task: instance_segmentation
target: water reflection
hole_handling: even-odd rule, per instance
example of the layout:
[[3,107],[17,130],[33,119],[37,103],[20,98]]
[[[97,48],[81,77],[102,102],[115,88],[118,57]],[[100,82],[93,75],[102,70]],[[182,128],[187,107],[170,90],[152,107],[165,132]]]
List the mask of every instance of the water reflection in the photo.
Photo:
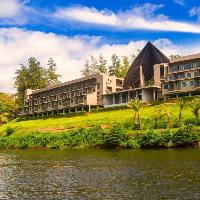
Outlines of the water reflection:
[[140,150],[125,150],[115,151],[93,150],[46,151],[0,151],[0,199],[44,199],[67,199],[71,200],[88,199],[153,199],[200,199],[200,154],[200,150],[190,149],[184,150],[148,150],[144,151]]

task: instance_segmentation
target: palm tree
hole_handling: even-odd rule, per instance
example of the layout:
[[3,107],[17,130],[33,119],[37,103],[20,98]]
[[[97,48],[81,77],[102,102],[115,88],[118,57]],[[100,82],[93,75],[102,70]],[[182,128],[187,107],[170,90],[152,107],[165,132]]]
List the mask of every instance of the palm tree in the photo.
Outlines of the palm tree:
[[195,99],[194,101],[193,99],[192,106],[192,111],[197,121],[199,119],[199,115],[200,105],[200,99]]
[[132,108],[133,109],[135,113],[134,114],[134,123],[137,128],[140,129],[141,123],[140,115],[140,111],[143,105],[143,102],[137,98],[136,99],[132,99],[128,104],[128,106]]
[[178,122],[178,126],[181,126],[182,122],[182,112],[185,107],[186,107],[186,103],[185,99],[181,98],[178,98],[178,103],[177,104],[179,108],[179,113]]
[[167,107],[163,105],[162,107],[162,111],[160,112],[162,112],[162,116],[167,118],[169,128],[170,127],[172,127],[172,119],[171,121],[172,117],[172,114],[169,108],[170,107]]
[[155,124],[155,127],[158,128],[159,122],[160,120],[166,117],[168,122],[168,126],[171,127],[172,125],[172,120],[171,122],[172,114],[169,108],[163,105],[158,106],[155,110],[154,115]]

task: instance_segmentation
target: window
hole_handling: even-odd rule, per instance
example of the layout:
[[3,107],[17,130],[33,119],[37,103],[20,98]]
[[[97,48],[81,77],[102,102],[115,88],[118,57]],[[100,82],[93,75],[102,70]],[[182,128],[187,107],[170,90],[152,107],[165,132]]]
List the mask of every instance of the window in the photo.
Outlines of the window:
[[75,100],[71,99],[71,103],[74,103],[74,101]]
[[164,75],[164,66],[162,64],[160,67],[160,77],[163,77]]
[[189,82],[189,86],[194,86],[195,85],[195,81],[193,80]]
[[186,87],[187,86],[187,82],[183,81],[185,82],[182,82],[182,87]]
[[164,84],[164,89],[168,89],[168,84]]
[[62,104],[59,100],[59,105],[63,105]]
[[100,92],[97,92],[97,98],[100,99],[101,97]]
[[185,76],[187,78],[191,78],[192,76],[192,74],[190,73],[186,73]]
[[97,89],[100,89],[100,83],[97,83]]

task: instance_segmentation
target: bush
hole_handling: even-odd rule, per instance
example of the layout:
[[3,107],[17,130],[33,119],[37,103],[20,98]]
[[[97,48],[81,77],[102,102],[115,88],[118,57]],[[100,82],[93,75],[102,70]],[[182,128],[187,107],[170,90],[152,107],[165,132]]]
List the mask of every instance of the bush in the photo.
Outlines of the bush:
[[166,130],[160,133],[160,137],[159,146],[162,147],[172,147],[172,141],[171,143],[172,134],[173,134],[171,130],[169,129]]
[[200,126],[200,120],[198,120],[194,118],[189,118],[191,119],[186,119],[184,122],[184,123],[186,126],[189,125]]
[[128,139],[128,140],[124,142],[122,146],[125,148],[130,149],[136,149],[140,147],[140,145],[136,139],[132,138]]
[[199,137],[198,137],[197,133],[194,133],[191,125],[189,125],[184,127],[183,127],[178,130],[178,131],[173,134],[171,140],[174,146],[176,147],[191,146],[198,142]]
[[5,133],[6,131],[6,136],[8,136],[14,133],[14,128],[10,127],[6,127]]
[[126,134],[126,130],[123,125],[119,124],[120,125],[115,125],[110,131],[109,133],[105,134],[104,141],[103,145],[109,147],[116,147],[121,145],[124,141],[128,139],[128,136]]
[[138,139],[139,141],[139,145],[140,143],[141,147],[159,147],[160,137],[153,129],[149,129],[144,135],[140,135]]
[[117,106],[102,108],[96,108],[91,110],[91,113],[103,112],[108,111],[119,110],[130,109],[127,105],[123,105],[121,106]]

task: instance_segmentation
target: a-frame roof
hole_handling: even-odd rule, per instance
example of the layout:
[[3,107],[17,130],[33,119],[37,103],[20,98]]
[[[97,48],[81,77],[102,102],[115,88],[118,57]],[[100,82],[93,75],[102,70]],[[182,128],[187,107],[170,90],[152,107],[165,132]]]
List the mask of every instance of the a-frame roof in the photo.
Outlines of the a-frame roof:
[[135,88],[140,86],[140,66],[142,66],[144,77],[145,82],[152,79],[154,74],[153,67],[153,65],[163,63],[169,63],[170,61],[168,57],[164,55],[161,51],[150,42],[148,42],[136,58],[132,64],[125,78],[124,83],[124,88],[128,88],[130,87]]

